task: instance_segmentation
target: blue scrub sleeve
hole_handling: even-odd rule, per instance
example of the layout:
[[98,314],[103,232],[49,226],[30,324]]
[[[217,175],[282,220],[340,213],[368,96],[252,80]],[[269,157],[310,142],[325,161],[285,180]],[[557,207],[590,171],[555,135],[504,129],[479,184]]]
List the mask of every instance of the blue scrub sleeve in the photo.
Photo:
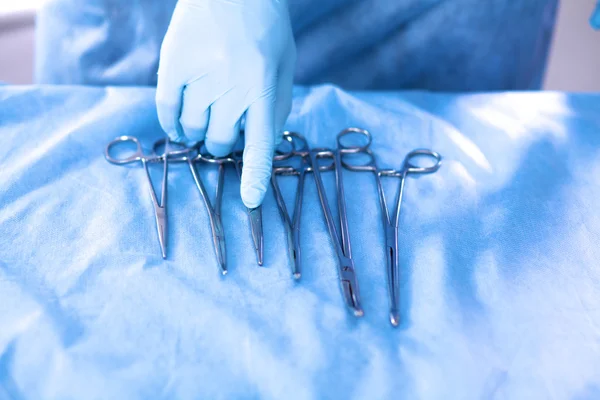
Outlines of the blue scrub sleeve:
[[[347,89],[367,89],[388,90],[406,88],[446,91],[519,90],[540,88],[542,81],[555,20],[557,0],[533,0],[523,1],[501,0],[488,1],[474,0],[289,0],[291,21],[298,50],[295,78],[297,84],[333,83]],[[36,76],[39,83],[69,83],[109,85],[156,85],[159,50],[175,5],[175,0],[140,0],[124,3],[118,0],[50,0],[40,11],[36,38],[37,46]]]

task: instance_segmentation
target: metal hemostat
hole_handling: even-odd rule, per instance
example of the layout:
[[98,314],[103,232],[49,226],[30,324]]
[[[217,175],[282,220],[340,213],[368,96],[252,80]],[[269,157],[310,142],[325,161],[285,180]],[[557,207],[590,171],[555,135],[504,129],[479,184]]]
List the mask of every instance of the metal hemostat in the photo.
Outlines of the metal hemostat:
[[[162,258],[166,260],[167,254],[167,220],[166,205],[167,183],[168,163],[164,154],[160,155],[153,152],[149,154],[144,154],[141,144],[136,137],[128,136],[121,136],[116,138],[107,145],[105,149],[105,159],[112,164],[119,165],[124,165],[137,162],[141,162],[145,172],[150,192],[156,224],[159,242]],[[155,191],[148,168],[148,163],[157,163],[162,161],[163,167],[163,175],[161,187],[161,199],[159,203]],[[111,150],[117,147],[121,147],[128,143],[132,143],[136,145],[136,150],[128,156],[120,158],[111,156]],[[170,142],[167,140],[164,141],[165,152],[169,151]]]
[[[350,128],[341,132],[338,136],[338,148],[345,150],[340,152],[342,166],[351,171],[364,171],[374,173],[377,185],[385,237],[385,251],[387,262],[387,271],[390,308],[390,321],[392,325],[398,326],[400,322],[399,307],[399,279],[398,250],[398,234],[401,205],[406,177],[410,174],[428,174],[436,172],[440,168],[442,158],[438,153],[425,149],[419,149],[409,152],[404,159],[402,166],[399,170],[378,168],[373,153],[369,148],[372,141],[371,134],[366,130],[354,128]],[[389,211],[381,179],[383,177],[395,177],[400,179],[399,188],[393,214]],[[344,146],[341,142],[343,137],[352,134],[362,135],[366,140],[366,144],[362,146]],[[418,167],[410,161],[422,156],[435,160],[435,164],[427,167]],[[349,154],[363,154],[369,157],[367,163],[355,164],[350,161]]]
[[[314,149],[310,151],[310,157],[320,202],[325,216],[326,222],[336,253],[338,260],[339,277],[341,282],[342,291],[346,304],[353,312],[355,316],[359,317],[365,315],[361,304],[359,288],[352,256],[346,208],[345,196],[341,166],[341,153],[346,150],[342,149],[331,150],[325,149]],[[315,168],[318,164],[320,158],[332,158],[335,172],[336,192],[339,216],[339,235],[333,215],[330,209],[321,175],[319,168]]]
[[[274,164],[271,178],[271,182],[277,204],[286,232],[287,245],[289,254],[292,274],[295,279],[300,279],[302,270],[301,263],[300,230],[300,222],[304,184],[306,172],[306,153],[307,145],[303,138],[298,134],[291,132],[285,132],[283,144],[288,144],[292,148],[287,153],[279,152],[274,157]],[[297,181],[294,211],[291,217],[287,209],[278,181],[278,176],[293,176],[297,177]],[[291,166],[279,166],[283,160],[287,160],[291,161],[298,158],[300,163],[300,168],[295,168]],[[296,145],[296,140],[301,141],[301,145]]]
[[[412,174],[430,174],[436,172],[441,166],[442,157],[436,152],[426,149],[416,149],[406,155],[400,169],[382,169],[377,166],[375,156],[370,147],[373,138],[367,130],[356,128],[348,128],[337,134],[337,149],[318,148],[310,149],[306,140],[301,134],[285,131],[281,147],[288,146],[288,150],[279,150],[275,153],[271,182],[276,201],[285,228],[291,273],[295,280],[301,279],[302,263],[300,240],[300,227],[305,179],[307,173],[313,173],[319,199],[336,254],[343,300],[356,317],[364,316],[351,248],[342,170],[373,173],[376,181],[384,231],[389,299],[389,314],[391,325],[398,326],[400,322],[399,301],[399,277],[398,234],[400,213],[406,178]],[[240,179],[242,168],[242,151],[237,151],[225,157],[214,157],[206,152],[202,142],[190,147],[164,139],[156,140],[151,154],[144,154],[139,139],[128,136],[120,136],[106,146],[105,157],[111,163],[119,165],[141,162],[145,170],[150,188],[162,257],[166,258],[167,221],[166,216],[166,186],[168,163],[187,163],[195,184],[208,211],[214,248],[220,271],[223,275],[228,271],[224,231],[221,215],[225,170],[226,165],[232,165]],[[263,265],[264,244],[261,207],[247,210],[258,265]],[[197,169],[198,164],[217,165],[218,173],[215,198],[213,203]],[[297,181],[293,215],[288,212],[278,179],[283,176],[295,176]],[[339,217],[337,223],[332,213],[321,174],[330,171],[335,172],[336,194]],[[158,201],[148,170],[148,163],[163,163],[163,175],[161,201]],[[384,177],[399,179],[399,188],[393,212],[389,209],[382,183]],[[127,157],[119,158],[111,156],[111,148],[127,142],[135,144],[136,151]],[[354,134],[365,144],[359,145],[343,145],[344,138]],[[434,163],[425,167],[418,166],[415,161],[417,157],[429,158]],[[319,161],[325,159],[332,160],[329,164],[320,165]],[[366,157],[367,162],[359,162],[358,156]]]
[[[273,171],[271,181],[276,201],[285,229],[292,274],[295,279],[300,279],[302,270],[301,265],[300,228],[300,222],[304,185],[306,173],[312,173],[312,168],[310,164],[309,150],[306,140],[300,134],[293,132],[284,132],[284,144],[288,144],[292,149],[286,152],[279,151],[275,156]],[[278,181],[278,176],[293,176],[297,177],[297,182],[294,211],[291,217],[288,211]],[[282,161],[296,161],[297,159],[300,163],[300,167],[286,166],[280,166]],[[332,170],[333,165],[320,167],[321,171]]]
[[[235,169],[237,176],[241,179],[242,160],[240,151],[224,157],[214,157],[203,151],[203,144],[199,143],[194,149],[195,155],[184,155],[171,153],[169,156],[169,162],[186,162],[189,167],[196,185],[200,193],[209,214],[214,245],[217,258],[222,274],[227,274],[225,235],[221,215],[221,210],[224,184],[225,168],[226,165],[232,165]],[[253,242],[258,264],[263,265],[264,238],[262,227],[262,215],[261,206],[253,209],[247,209],[247,213],[250,225]],[[197,163],[217,165],[218,171],[218,175],[214,205],[211,202],[208,193],[196,168]]]
[[[162,256],[166,260],[166,239],[167,229],[166,206],[166,186],[168,163],[186,163],[189,167],[193,178],[208,212],[217,261],[219,265],[220,271],[224,276],[227,272],[226,249],[224,231],[221,216],[221,209],[224,183],[225,165],[232,164],[240,178],[242,165],[241,153],[237,152],[225,157],[217,158],[203,152],[202,143],[190,147],[164,139],[157,140],[153,146],[153,152],[147,155],[143,154],[141,144],[137,138],[126,136],[121,136],[110,142],[105,149],[105,157],[110,163],[120,165],[136,162],[141,162],[145,169],[151,192],[157,226],[159,240]],[[248,217],[258,264],[263,265],[264,238],[262,227],[262,215],[261,206],[253,209],[247,209]],[[210,196],[195,166],[200,163],[218,165],[218,177],[214,205],[210,200]],[[148,163],[160,163],[164,165],[161,202],[158,202],[156,196],[148,170]],[[133,143],[138,147],[133,154],[123,158],[118,158],[111,156],[111,149],[118,145],[126,142]]]
[[[364,312],[360,303],[360,295],[351,252],[341,170],[341,162],[338,151],[334,151],[327,149],[309,149],[306,140],[298,133],[286,132],[283,137],[292,144],[292,150],[275,156],[275,162],[296,158],[300,158],[301,164],[299,168],[295,168],[288,166],[276,166],[273,171],[272,182],[277,202],[287,233],[288,251],[292,260],[292,270],[294,278],[299,279],[301,271],[299,236],[300,213],[302,201],[302,192],[305,174],[311,171],[314,175],[320,201],[325,217],[326,222],[338,259],[338,266],[343,296],[346,303],[356,316],[363,316]],[[277,175],[298,175],[298,184],[296,196],[296,205],[293,217],[290,217],[277,182]],[[323,171],[335,170],[338,207],[340,214],[340,228],[341,238],[338,234],[335,221],[330,209],[321,175]],[[319,158],[330,158],[334,161],[328,165],[319,165]]]
[[[297,280],[300,276],[301,267],[299,239],[300,212],[302,201],[301,192],[303,188],[305,173],[309,171],[315,173],[315,182],[328,229],[336,252],[343,296],[346,303],[356,316],[362,316],[364,312],[361,306],[358,285],[351,250],[342,172],[342,167],[350,171],[365,171],[375,173],[384,230],[390,310],[390,322],[394,327],[400,324],[399,301],[398,233],[400,212],[405,180],[409,174],[427,174],[436,172],[441,166],[441,157],[438,153],[424,149],[414,150],[407,154],[400,170],[377,168],[375,157],[370,148],[372,137],[367,130],[356,128],[348,128],[337,134],[337,146],[336,150],[324,149],[309,149],[306,140],[298,133],[286,132],[283,137],[292,144],[292,150],[275,156],[276,164],[273,170],[272,182],[278,206],[286,228],[289,252],[293,262],[292,273]],[[298,175],[298,191],[296,195],[296,206],[293,217],[289,217],[277,180],[278,175]],[[330,209],[321,175],[324,170],[334,170],[336,175],[336,192],[339,214],[339,232]],[[401,179],[394,212],[390,214],[381,180],[382,176]],[[350,135],[357,135],[363,138],[365,144],[356,146],[343,145],[343,138]],[[276,162],[292,158],[299,157],[303,160],[301,167],[279,166]],[[414,158],[423,156],[435,160],[435,164],[427,167],[420,167],[414,164]],[[351,161],[351,155],[367,155],[368,163],[358,164]],[[321,158],[328,158],[333,160],[332,164],[312,170]]]

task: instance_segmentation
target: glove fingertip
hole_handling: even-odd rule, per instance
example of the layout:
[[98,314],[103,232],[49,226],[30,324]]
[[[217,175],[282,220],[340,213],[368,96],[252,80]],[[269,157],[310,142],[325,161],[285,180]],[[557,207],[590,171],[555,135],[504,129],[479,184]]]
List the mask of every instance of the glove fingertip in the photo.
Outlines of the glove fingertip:
[[255,186],[251,186],[247,187],[242,186],[241,190],[241,194],[242,200],[244,204],[247,208],[255,208],[261,205],[264,199],[266,192],[266,188],[259,187]]
[[178,134],[176,131],[170,130],[172,131],[166,132],[166,133],[169,139],[173,142],[182,143],[187,144],[187,138]]
[[226,156],[231,153],[233,146],[233,145],[219,143],[212,141],[207,140],[205,144],[207,149],[209,153],[216,157],[222,157]]
[[250,157],[246,157],[246,161],[243,166],[241,184],[240,190],[243,203],[249,208],[255,208],[261,205],[265,196],[270,182],[272,165],[272,159],[270,154],[262,153],[258,157],[258,154],[250,154]]

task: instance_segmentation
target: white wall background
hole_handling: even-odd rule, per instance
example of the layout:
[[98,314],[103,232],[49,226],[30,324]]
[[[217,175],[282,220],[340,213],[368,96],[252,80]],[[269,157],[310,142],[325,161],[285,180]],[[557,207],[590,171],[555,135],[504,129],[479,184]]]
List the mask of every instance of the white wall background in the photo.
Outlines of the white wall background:
[[588,22],[595,5],[596,0],[560,0],[560,5],[557,23],[547,69],[544,87],[551,90],[576,91],[591,91],[600,92],[600,31],[595,31],[590,27]]
[[[546,89],[572,91],[600,91],[600,32],[593,31],[587,22],[594,7],[595,0],[561,0],[555,34],[544,85]],[[34,12],[36,5],[44,0],[0,0],[0,81],[17,84],[31,83],[33,74],[33,44]]]

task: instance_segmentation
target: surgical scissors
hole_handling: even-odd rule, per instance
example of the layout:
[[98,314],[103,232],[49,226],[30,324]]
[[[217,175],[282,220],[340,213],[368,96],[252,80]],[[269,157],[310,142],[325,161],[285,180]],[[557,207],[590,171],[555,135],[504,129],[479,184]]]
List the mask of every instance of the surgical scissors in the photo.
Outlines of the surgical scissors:
[[[167,157],[163,155],[158,155],[154,152],[148,155],[144,154],[141,144],[136,137],[128,136],[120,136],[111,141],[106,147],[105,152],[105,157],[108,162],[117,165],[123,165],[137,162],[141,162],[146,174],[147,181],[149,186],[154,212],[162,258],[166,260],[167,226],[166,201],[167,185],[167,174],[168,168]],[[158,163],[163,162],[163,174],[161,196],[160,202],[158,202],[155,190],[150,175],[148,167],[148,163]],[[131,143],[135,144],[136,148],[135,152],[128,157],[120,158],[112,157],[109,152],[116,146],[122,146],[126,143]],[[165,155],[169,150],[169,141],[165,141]]]
[[[399,275],[398,234],[400,213],[406,177],[410,174],[428,174],[436,172],[440,168],[442,159],[441,155],[428,149],[417,149],[408,153],[405,157],[400,170],[388,169],[380,169],[376,163],[375,156],[369,147],[372,141],[372,136],[366,129],[350,128],[341,132],[337,137],[338,147],[344,150],[341,158],[343,167],[351,171],[365,171],[374,173],[378,190],[384,230],[387,265],[388,286],[390,307],[390,321],[393,326],[398,326],[400,322],[399,307]],[[400,179],[399,188],[396,200],[393,218],[388,207],[382,183],[382,177],[396,177]],[[343,136],[357,134],[365,136],[368,143],[362,146],[343,146],[342,141]],[[431,158],[436,161],[432,166],[420,167],[414,164],[414,159],[423,156]],[[353,154],[363,154],[369,157],[368,161],[359,165],[352,163],[349,157]]]
[[[208,212],[210,221],[215,251],[220,270],[223,275],[227,274],[226,249],[224,231],[221,214],[221,210],[223,195],[225,167],[228,163],[233,165],[239,178],[241,178],[241,170],[242,164],[241,153],[236,152],[224,157],[214,157],[203,151],[204,147],[202,141],[194,146],[185,150],[172,151],[168,153],[169,161],[177,163],[182,162],[187,163],[193,178]],[[264,238],[262,228],[262,210],[260,206],[253,209],[247,209],[247,214],[249,219],[254,246],[257,256],[258,265],[263,265],[263,246]],[[210,201],[210,197],[201,177],[197,170],[196,165],[201,162],[208,164],[217,164],[218,170],[215,199],[214,204]]]
[[[325,217],[330,236],[334,245],[338,261],[339,276],[345,301],[348,307],[352,309],[355,316],[359,317],[364,315],[360,300],[359,288],[352,256],[345,199],[343,180],[342,176],[341,155],[347,153],[356,153],[365,149],[361,147],[341,147],[338,134],[338,146],[337,150],[321,149],[313,149],[309,151],[310,161],[315,178],[319,198]],[[337,231],[335,221],[328,202],[318,162],[321,158],[331,158],[333,162],[333,168],[335,172],[337,199],[339,216],[340,236]]]

